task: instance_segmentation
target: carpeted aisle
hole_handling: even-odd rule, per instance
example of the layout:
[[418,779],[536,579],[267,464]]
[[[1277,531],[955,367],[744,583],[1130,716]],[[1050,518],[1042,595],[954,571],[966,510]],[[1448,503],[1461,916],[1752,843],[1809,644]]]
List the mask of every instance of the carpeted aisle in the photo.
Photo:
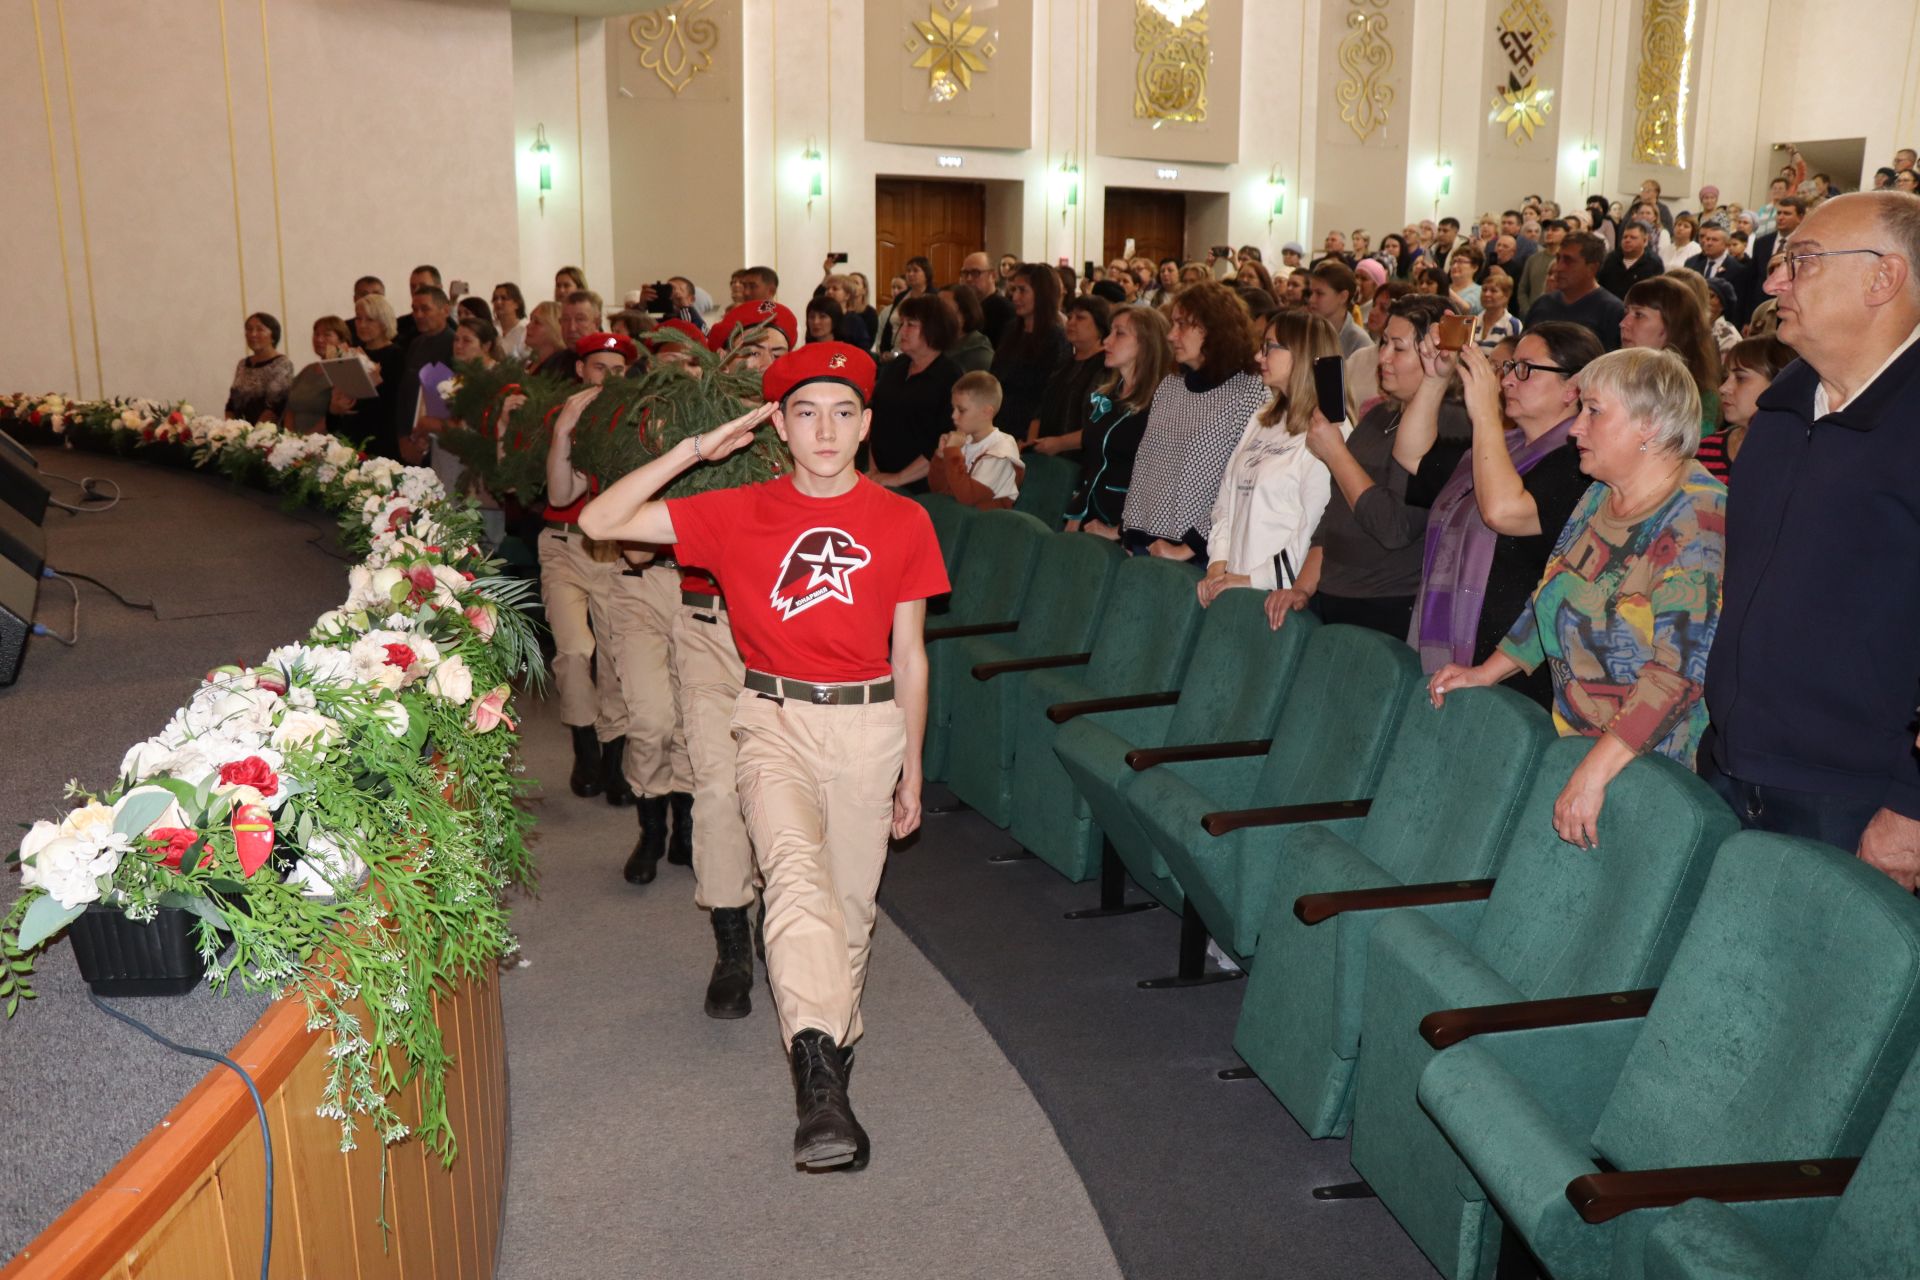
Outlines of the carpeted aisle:
[[794,1099],[763,978],[751,1018],[727,1023],[706,1018],[700,1005],[713,953],[707,915],[693,906],[691,872],[664,864],[654,885],[635,889],[618,876],[636,830],[634,811],[574,797],[563,786],[569,761],[562,725],[542,706],[525,727],[530,774],[555,781],[535,804],[541,895],[515,904],[515,924],[530,964],[507,973],[503,987],[511,1077],[512,1141],[501,1280],[682,1277],[719,1280],[822,1275],[911,1280],[1114,1277],[1120,1273],[1084,1187],[1037,1102],[963,999],[889,920],[878,931],[852,1097],[874,1141],[873,1166],[861,1173],[800,1174],[790,1165]]

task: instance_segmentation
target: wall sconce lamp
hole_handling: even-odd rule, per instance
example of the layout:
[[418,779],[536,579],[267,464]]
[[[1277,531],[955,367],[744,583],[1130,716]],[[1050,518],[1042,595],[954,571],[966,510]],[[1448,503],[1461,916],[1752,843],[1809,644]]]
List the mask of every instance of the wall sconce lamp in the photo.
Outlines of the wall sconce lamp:
[[823,157],[810,137],[807,148],[801,153],[801,173],[806,185],[806,192],[809,202],[823,195],[825,166]]
[[1451,190],[1451,179],[1453,175],[1453,165],[1449,160],[1441,159],[1434,164],[1432,172],[1436,197],[1443,197],[1450,196]]
[[1288,183],[1285,178],[1279,175],[1278,166],[1271,168],[1267,184],[1267,194],[1270,207],[1269,227],[1274,218],[1283,216]]
[[1586,164],[1586,176],[1589,181],[1598,179],[1600,163],[1602,153],[1598,147],[1588,146],[1583,153]]
[[1062,204],[1062,219],[1065,220],[1068,208],[1078,206],[1080,190],[1079,168],[1069,160],[1064,159],[1054,176],[1055,192]]
[[537,167],[537,188],[539,192],[540,211],[544,214],[544,202],[547,194],[552,188],[552,149],[546,138],[543,123],[536,126],[536,139],[529,150]]

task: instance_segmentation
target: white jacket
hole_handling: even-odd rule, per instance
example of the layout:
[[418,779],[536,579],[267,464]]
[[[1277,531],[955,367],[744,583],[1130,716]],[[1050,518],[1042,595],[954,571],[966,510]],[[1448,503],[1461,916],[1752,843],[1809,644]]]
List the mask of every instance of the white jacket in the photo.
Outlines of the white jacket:
[[[1262,427],[1258,412],[1252,415],[1225,470],[1214,508],[1208,547],[1208,563],[1224,561],[1228,573],[1249,576],[1251,588],[1274,591],[1280,585],[1274,560],[1284,551],[1294,576],[1302,569],[1312,535],[1329,500],[1332,482],[1328,467],[1307,450],[1305,435],[1289,435],[1283,422]],[[1351,424],[1342,423],[1343,435],[1351,432]]]

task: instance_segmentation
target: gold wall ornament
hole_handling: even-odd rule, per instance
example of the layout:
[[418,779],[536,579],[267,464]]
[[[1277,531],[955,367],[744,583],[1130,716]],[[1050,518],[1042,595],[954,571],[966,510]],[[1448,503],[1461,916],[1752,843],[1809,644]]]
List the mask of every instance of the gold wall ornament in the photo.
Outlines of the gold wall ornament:
[[1394,52],[1388,40],[1387,0],[1351,0],[1352,8],[1346,19],[1348,33],[1337,46],[1336,59],[1344,74],[1335,87],[1335,99],[1341,108],[1341,116],[1363,144],[1375,130],[1385,132],[1396,89],[1385,81],[1394,64]]
[[1684,168],[1686,164],[1686,113],[1693,41],[1699,0],[1643,0],[1640,63],[1637,75],[1635,98],[1636,123],[1632,157],[1642,163]]
[[717,24],[702,14],[714,0],[681,0],[676,3],[638,15],[629,22],[628,37],[639,51],[640,66],[651,71],[677,97],[697,75],[711,69],[713,51],[719,36]]
[[973,22],[973,6],[969,5],[955,16],[942,16],[941,7],[951,15],[956,4],[941,0],[938,5],[929,4],[928,19],[911,21],[916,34],[908,39],[906,51],[919,54],[909,66],[929,71],[929,95],[938,102],[952,101],[960,91],[972,89],[972,75],[988,71],[988,61],[995,51],[991,42],[984,42],[991,29]]
[[1539,0],[1511,0],[1495,23],[1499,46],[1507,61],[1505,81],[1495,86],[1493,122],[1504,126],[1506,137],[1518,146],[1532,139],[1535,129],[1544,125],[1546,115],[1551,109],[1551,91],[1538,86],[1536,69],[1552,47],[1555,35],[1553,20]]
[[1135,76],[1134,117],[1157,122],[1202,123],[1208,118],[1207,84],[1210,59],[1209,16],[1205,3],[1174,24],[1149,0],[1136,0],[1133,48],[1138,57]]

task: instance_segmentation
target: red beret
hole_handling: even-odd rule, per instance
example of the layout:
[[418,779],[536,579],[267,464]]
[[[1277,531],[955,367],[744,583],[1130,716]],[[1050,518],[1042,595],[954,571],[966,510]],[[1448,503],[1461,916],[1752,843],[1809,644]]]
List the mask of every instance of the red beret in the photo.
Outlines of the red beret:
[[[663,330],[673,330],[689,337],[697,344],[704,346],[706,338],[694,324],[683,319],[671,318],[660,322],[651,333],[657,333]],[[642,339],[650,351],[657,354],[663,349],[670,348],[683,349],[676,344],[656,339],[650,336]]]
[[607,332],[597,332],[585,336],[576,343],[574,349],[576,357],[583,360],[594,354],[608,352],[618,353],[630,365],[637,359],[638,352],[633,340],[624,335]]
[[790,346],[798,340],[798,326],[793,312],[784,305],[772,300],[740,303],[729,309],[705,338],[712,351],[721,351],[736,329],[768,323],[785,335]]
[[763,373],[762,392],[767,402],[782,403],[799,386],[818,381],[837,382],[857,390],[864,405],[870,402],[877,371],[875,362],[869,353],[853,345],[835,341],[809,343],[775,360]]

